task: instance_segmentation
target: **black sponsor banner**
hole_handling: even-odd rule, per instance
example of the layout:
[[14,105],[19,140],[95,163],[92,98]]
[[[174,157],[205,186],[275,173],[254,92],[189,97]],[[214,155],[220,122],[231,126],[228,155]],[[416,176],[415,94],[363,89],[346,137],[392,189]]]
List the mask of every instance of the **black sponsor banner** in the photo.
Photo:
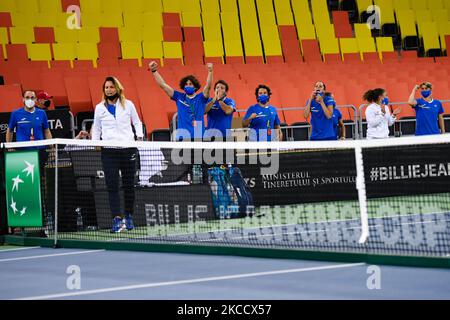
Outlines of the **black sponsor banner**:
[[250,164],[238,165],[251,190],[256,206],[263,205],[283,205],[300,203],[357,199],[356,182],[355,156],[353,150],[313,151],[307,150],[299,152],[287,152],[278,154],[278,159],[272,155],[271,160],[278,161],[279,172],[273,175],[261,175],[260,166]]
[[366,186],[367,194],[368,198],[384,197],[395,195],[426,194],[448,192],[450,191],[450,144],[433,144],[431,145],[423,145],[392,147],[388,148],[363,149],[363,156]]
[[11,113],[7,112],[4,112],[0,113],[0,142],[6,142],[6,132],[8,128],[8,125],[10,118]]

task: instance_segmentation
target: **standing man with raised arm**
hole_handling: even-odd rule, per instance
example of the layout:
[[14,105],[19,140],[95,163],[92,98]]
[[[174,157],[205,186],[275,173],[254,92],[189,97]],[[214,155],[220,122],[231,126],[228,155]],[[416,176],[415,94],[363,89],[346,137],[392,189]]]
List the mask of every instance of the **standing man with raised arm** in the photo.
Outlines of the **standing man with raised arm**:
[[[416,111],[416,129],[415,136],[422,135],[445,134],[445,126],[443,117],[444,111],[442,104],[439,100],[434,100],[432,94],[432,84],[429,82],[423,82],[423,83],[414,87],[409,98],[408,104]],[[415,99],[415,95],[420,88],[422,98]]]
[[158,71],[158,65],[155,61],[149,62],[149,67],[157,83],[163,90],[177,105],[178,119],[178,123],[176,131],[176,140],[179,141],[186,140],[184,141],[201,140],[205,132],[204,115],[213,79],[213,64],[208,62],[207,66],[208,74],[206,84],[201,94],[196,93],[201,87],[200,83],[194,75],[188,75],[180,80],[179,87],[185,92],[176,91],[169,85],[164,80]]

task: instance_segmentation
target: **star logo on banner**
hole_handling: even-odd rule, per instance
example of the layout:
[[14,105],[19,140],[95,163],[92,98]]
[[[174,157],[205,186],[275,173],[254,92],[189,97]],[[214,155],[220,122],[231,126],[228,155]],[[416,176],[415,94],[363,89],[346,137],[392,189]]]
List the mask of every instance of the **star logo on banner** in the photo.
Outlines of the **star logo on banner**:
[[30,162],[24,161],[25,162],[27,166],[26,168],[22,170],[22,172],[26,172],[27,174],[27,178],[30,174],[31,176],[32,183],[34,183],[34,165],[29,163]]
[[24,183],[24,181],[20,179],[20,177],[18,174],[17,177],[12,179],[12,180],[14,183],[12,189],[12,193],[14,190],[19,191],[19,183]]
[[18,209],[17,210],[16,205],[17,205],[13,198],[11,198],[11,203],[10,207],[11,207],[15,215],[17,213]]
[[26,212],[27,207],[23,207],[23,208],[20,212],[20,216],[23,216]]

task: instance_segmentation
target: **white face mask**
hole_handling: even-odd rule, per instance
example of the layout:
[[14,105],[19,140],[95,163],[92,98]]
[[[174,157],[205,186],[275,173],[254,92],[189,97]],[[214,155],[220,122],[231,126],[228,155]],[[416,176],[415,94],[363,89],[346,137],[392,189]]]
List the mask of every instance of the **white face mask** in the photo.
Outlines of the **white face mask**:
[[25,102],[25,106],[30,109],[32,109],[35,105],[35,101],[30,99],[26,99]]

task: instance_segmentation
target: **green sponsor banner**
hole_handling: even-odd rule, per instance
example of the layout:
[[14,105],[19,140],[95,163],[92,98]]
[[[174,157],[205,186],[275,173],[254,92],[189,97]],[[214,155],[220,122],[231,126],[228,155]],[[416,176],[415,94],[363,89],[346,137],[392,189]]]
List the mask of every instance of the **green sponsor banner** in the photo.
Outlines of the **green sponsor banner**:
[[18,151],[5,154],[5,177],[6,181],[7,209],[8,225],[12,227],[43,227],[41,200],[39,157],[37,149],[30,151]]

